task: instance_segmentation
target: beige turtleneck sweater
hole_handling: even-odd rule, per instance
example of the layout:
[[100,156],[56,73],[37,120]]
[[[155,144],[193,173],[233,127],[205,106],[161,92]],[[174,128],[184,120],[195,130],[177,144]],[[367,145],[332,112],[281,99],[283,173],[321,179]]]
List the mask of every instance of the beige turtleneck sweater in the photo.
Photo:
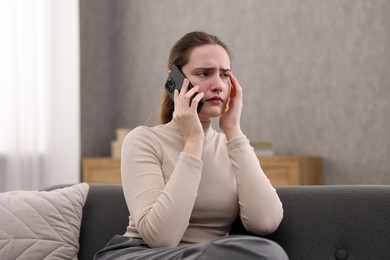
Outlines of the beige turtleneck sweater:
[[282,204],[276,192],[262,170],[253,149],[244,135],[228,142],[224,134],[217,132],[211,127],[211,123],[203,124],[205,135],[205,143],[201,160],[181,151],[184,145],[184,139],[177,125],[172,121],[166,124],[150,127],[141,126],[136,128],[127,135],[122,146],[121,168],[122,182],[125,197],[130,213],[130,220],[125,236],[142,238],[150,247],[173,247],[181,244],[196,243],[227,235],[233,222],[239,214],[247,230],[260,235],[271,233],[277,228],[283,217],[283,211]]

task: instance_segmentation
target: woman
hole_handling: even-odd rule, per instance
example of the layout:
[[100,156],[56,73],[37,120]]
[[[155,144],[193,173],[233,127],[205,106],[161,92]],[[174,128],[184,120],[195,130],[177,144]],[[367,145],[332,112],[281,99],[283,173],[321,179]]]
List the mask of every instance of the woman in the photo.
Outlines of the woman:
[[[254,236],[228,236],[233,221],[239,216],[247,230],[258,235],[268,234],[276,230],[283,217],[282,204],[276,192],[263,172],[253,149],[240,127],[240,118],[243,104],[242,99],[242,88],[231,71],[229,48],[215,36],[202,32],[191,32],[184,36],[172,47],[167,68],[171,69],[176,64],[186,76],[180,92],[175,90],[174,101],[164,92],[160,115],[162,124],[154,127],[139,126],[127,135],[122,147],[122,183],[127,204],[131,214],[128,228],[124,236],[115,236],[107,246],[96,255],[96,259],[237,259],[288,259],[282,248],[274,242]],[[219,127],[223,133],[216,132],[211,125],[211,119],[219,116]],[[198,115],[197,106],[202,99],[203,105]],[[189,81],[194,87],[188,91]]]

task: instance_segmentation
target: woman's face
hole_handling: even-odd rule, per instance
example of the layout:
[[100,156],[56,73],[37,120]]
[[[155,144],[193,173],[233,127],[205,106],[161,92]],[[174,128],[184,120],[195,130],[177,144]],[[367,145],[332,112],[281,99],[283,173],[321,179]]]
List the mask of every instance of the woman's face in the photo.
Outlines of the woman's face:
[[213,117],[220,116],[224,111],[230,96],[230,81],[229,77],[230,71],[230,59],[224,48],[218,45],[202,45],[204,46],[197,47],[191,52],[188,63],[182,67],[182,71],[190,81],[193,86],[199,85],[199,92],[204,92],[204,104],[199,114],[200,120],[203,122],[209,121]]

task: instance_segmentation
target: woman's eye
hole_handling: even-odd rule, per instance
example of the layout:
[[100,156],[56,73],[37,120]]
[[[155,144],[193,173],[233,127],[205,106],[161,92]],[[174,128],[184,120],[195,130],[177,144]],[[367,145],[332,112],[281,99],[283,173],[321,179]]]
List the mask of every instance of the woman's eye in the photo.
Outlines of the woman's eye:
[[200,76],[207,77],[209,75],[208,72],[201,72],[197,74]]
[[226,73],[222,74],[222,77],[227,78],[229,77],[229,73]]

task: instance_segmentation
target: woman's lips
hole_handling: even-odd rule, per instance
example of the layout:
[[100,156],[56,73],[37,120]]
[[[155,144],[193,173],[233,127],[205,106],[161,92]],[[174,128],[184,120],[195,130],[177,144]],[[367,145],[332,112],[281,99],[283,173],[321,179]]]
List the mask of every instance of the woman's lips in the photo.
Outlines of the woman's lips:
[[224,101],[220,98],[222,97],[216,96],[214,97],[213,97],[209,99],[205,100],[208,102],[215,104],[219,104],[223,102]]

